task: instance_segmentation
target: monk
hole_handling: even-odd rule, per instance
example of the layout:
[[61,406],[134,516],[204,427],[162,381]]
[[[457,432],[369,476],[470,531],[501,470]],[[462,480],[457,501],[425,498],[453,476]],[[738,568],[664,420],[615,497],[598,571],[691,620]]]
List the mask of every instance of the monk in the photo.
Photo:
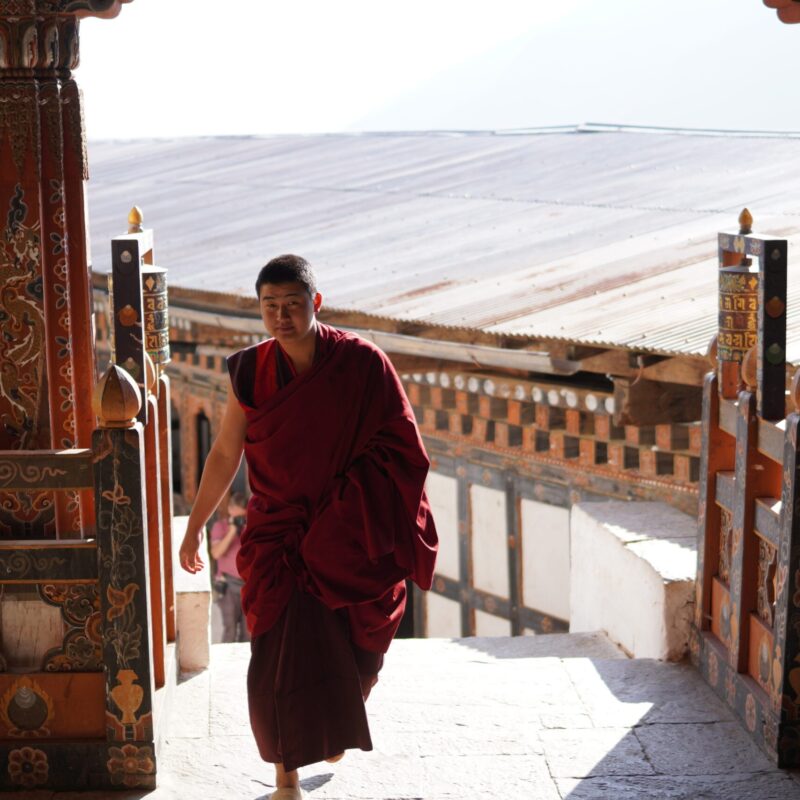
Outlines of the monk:
[[208,456],[180,552],[181,567],[193,573],[205,566],[200,553],[204,526],[229,489],[244,451],[252,493],[236,562],[243,581],[242,604],[252,640],[247,685],[251,725],[262,759],[275,764],[277,789],[271,800],[302,799],[297,768],[324,760],[337,761],[350,748],[372,749],[364,703],[377,679],[384,657],[403,616],[408,578],[424,589],[430,589],[438,541],[424,486],[429,464],[409,403],[390,361],[378,348],[355,335],[317,322],[322,299],[309,263],[295,255],[274,258],[260,271],[256,284],[263,322],[272,338],[233,354],[228,360],[231,385],[222,425]]

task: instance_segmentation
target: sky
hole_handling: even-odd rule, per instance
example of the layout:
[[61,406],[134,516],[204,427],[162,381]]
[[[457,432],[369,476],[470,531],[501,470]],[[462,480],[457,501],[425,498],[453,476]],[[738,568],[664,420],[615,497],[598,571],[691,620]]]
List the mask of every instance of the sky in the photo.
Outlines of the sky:
[[796,78],[800,56],[800,26],[785,26],[758,0],[408,0],[394,4],[363,0],[214,0],[132,0],[115,20],[84,20],[81,24],[81,65],[75,75],[84,91],[89,139],[404,130],[507,130],[590,122],[673,127],[800,131],[800,106]]

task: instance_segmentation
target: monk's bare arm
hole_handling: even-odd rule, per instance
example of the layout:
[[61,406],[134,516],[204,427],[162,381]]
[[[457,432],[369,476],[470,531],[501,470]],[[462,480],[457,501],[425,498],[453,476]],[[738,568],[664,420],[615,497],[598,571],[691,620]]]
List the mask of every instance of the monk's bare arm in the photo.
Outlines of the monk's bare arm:
[[246,418],[232,390],[230,390],[220,431],[213,444],[205,463],[196,498],[188,521],[186,533],[180,549],[180,564],[187,571],[194,573],[204,568],[204,563],[199,551],[203,538],[204,525],[219,505],[225,493],[229,488],[238,470],[242,455],[246,429]]

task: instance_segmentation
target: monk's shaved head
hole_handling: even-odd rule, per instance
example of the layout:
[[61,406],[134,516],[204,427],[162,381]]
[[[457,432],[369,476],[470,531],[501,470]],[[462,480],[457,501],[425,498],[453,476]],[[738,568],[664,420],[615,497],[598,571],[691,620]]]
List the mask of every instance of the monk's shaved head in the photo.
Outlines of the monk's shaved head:
[[302,257],[291,254],[285,254],[272,259],[260,270],[256,283],[256,292],[259,299],[262,286],[266,284],[276,284],[299,283],[303,285],[310,297],[314,297],[317,292],[315,276],[310,264]]

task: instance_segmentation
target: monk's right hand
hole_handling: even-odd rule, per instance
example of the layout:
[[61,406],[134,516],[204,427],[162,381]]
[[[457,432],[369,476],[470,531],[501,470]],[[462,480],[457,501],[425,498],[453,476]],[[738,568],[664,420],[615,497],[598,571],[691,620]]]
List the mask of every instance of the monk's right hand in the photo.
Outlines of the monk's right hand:
[[193,574],[196,573],[204,568],[204,563],[199,551],[203,540],[203,535],[202,530],[195,531],[187,530],[180,548],[179,555],[180,564],[183,569]]

